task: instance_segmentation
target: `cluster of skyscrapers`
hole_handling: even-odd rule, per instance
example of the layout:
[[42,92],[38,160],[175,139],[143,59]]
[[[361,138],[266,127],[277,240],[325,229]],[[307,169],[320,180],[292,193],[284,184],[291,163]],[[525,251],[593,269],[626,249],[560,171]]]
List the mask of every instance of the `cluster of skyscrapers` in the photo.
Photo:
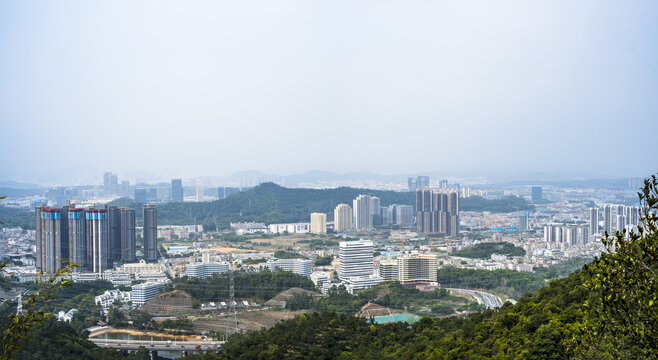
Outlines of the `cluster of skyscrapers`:
[[[83,271],[101,273],[105,270],[112,268],[114,262],[132,262],[136,260],[135,218],[135,211],[131,208],[119,208],[108,204],[103,208],[78,208],[67,206],[60,208],[36,207],[36,269],[50,274],[68,263],[80,265],[73,271]],[[144,258],[148,261],[157,261],[157,211],[154,205],[146,204],[143,209],[144,221],[143,241],[144,245]]]
[[591,234],[602,234],[606,232],[611,234],[617,231],[623,232],[624,228],[633,228],[638,226],[641,220],[640,212],[640,208],[636,206],[614,205],[604,205],[602,211],[602,225],[600,222],[600,208],[590,208],[589,220],[590,224],[589,226]]
[[544,241],[548,243],[558,244],[567,247],[579,245],[584,245],[588,243],[590,235],[589,226],[584,225],[571,225],[549,224],[544,226]]
[[454,236],[459,235],[459,228],[460,224],[459,217],[459,193],[443,189],[441,190],[420,189],[416,191],[416,212],[417,230],[421,233],[431,233],[443,235]]
[[334,228],[336,232],[344,232],[352,230],[366,230],[381,225],[390,225],[395,224],[401,227],[408,227],[413,225],[413,206],[394,204],[382,207],[380,199],[376,196],[368,195],[360,195],[354,199],[352,208],[346,204],[341,204],[337,205],[334,211]]

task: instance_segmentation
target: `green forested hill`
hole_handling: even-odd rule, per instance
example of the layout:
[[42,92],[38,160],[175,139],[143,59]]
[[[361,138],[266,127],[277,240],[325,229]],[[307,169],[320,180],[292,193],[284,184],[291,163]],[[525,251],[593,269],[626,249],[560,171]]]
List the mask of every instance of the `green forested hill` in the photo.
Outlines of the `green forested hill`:
[[221,353],[192,356],[191,359],[276,359],[280,358],[311,359],[568,359],[575,356],[568,348],[573,327],[580,319],[579,308],[590,293],[582,286],[581,275],[579,271],[564,279],[555,281],[536,292],[525,296],[515,305],[506,304],[498,311],[489,310],[463,318],[434,319],[424,318],[412,326],[403,323],[372,326],[366,319],[332,313],[315,313],[299,316],[267,330],[237,335],[231,338]]
[[[206,202],[167,203],[158,205],[158,224],[165,225],[201,224],[205,226],[227,228],[231,222],[253,221],[268,223],[277,223],[309,221],[310,213],[317,212],[332,214],[335,206],[341,203],[352,204],[352,200],[362,193],[380,197],[382,206],[397,204],[415,205],[415,194],[408,192],[384,191],[343,187],[332,189],[319,189],[285,188],[272,183],[265,183],[246,191],[241,192],[221,200]],[[498,200],[488,200],[478,196],[460,199],[460,211],[471,211],[511,212],[517,210],[532,210],[533,206],[527,203],[523,198],[511,196]],[[7,226],[18,226],[34,229],[33,211],[19,209],[0,208],[0,214]],[[127,198],[121,198],[110,203],[114,205],[135,208],[137,220],[141,224],[142,204]]]

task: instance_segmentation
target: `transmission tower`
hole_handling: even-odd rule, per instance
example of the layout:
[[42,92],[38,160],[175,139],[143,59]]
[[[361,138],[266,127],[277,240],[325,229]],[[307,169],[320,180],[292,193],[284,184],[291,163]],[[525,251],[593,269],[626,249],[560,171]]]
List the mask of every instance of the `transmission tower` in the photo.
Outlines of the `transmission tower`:
[[[223,339],[227,342],[229,334],[229,329],[233,328],[237,333],[237,316],[235,308],[234,291],[234,282],[233,271],[229,264],[229,273],[230,283],[229,300],[226,326],[225,338]],[[233,319],[230,317],[233,316]]]

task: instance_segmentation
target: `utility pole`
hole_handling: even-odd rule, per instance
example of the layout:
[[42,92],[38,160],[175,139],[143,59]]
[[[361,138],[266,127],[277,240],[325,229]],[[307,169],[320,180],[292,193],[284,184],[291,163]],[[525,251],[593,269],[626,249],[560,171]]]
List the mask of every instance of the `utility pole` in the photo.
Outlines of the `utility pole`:
[[[229,334],[229,329],[232,325],[237,333],[237,316],[235,308],[234,291],[234,282],[233,271],[229,264],[229,276],[230,280],[229,299],[227,318],[225,335],[224,340],[227,341]],[[233,315],[233,319],[231,319],[231,315]]]

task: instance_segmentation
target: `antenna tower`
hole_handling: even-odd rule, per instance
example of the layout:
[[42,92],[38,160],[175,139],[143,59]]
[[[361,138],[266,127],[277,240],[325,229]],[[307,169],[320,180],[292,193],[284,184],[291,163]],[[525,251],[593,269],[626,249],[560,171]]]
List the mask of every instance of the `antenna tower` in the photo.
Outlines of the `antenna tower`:
[[[230,283],[229,300],[227,318],[225,337],[224,341],[228,340],[229,333],[229,329],[233,328],[236,333],[237,331],[237,316],[235,308],[234,291],[234,280],[233,271],[229,264],[229,273]],[[233,316],[233,318],[230,317]]]

